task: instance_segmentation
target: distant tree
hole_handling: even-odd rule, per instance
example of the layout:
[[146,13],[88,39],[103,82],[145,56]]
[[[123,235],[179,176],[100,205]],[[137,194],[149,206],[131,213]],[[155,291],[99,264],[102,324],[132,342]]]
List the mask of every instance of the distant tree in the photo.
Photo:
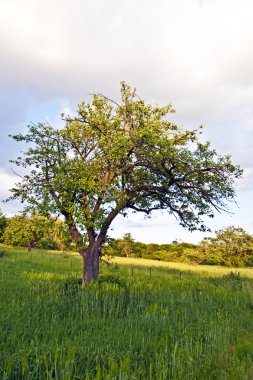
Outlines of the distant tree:
[[134,253],[136,257],[145,257],[146,253],[146,244],[141,242],[134,242]]
[[248,265],[250,262],[253,266],[253,236],[249,234],[243,229],[239,227],[230,226],[216,231],[215,236],[206,238],[201,242],[200,248],[202,253],[204,253],[206,263],[211,263],[225,265],[237,266],[241,266]]
[[146,254],[148,258],[153,259],[159,259],[159,255],[158,253],[159,249],[159,245],[154,243],[150,243],[146,245]]
[[119,256],[124,256],[128,257],[135,254],[138,254],[139,250],[138,247],[138,243],[135,242],[131,234],[132,233],[125,233],[122,238],[118,239],[109,239],[108,243],[105,248],[104,246],[103,253],[104,253],[108,255]]
[[127,234],[124,234],[123,238],[118,241],[118,244],[119,248],[124,256],[128,257],[131,256],[134,252],[134,239],[133,239],[131,234],[129,233],[125,233]]
[[6,226],[7,221],[6,223],[6,218],[3,214],[1,210],[0,211],[0,241],[2,241],[2,237]]
[[41,216],[35,213],[30,217],[23,215],[19,215],[8,219],[6,228],[3,235],[3,239],[6,244],[17,246],[22,246],[27,247],[30,251],[33,247],[42,248],[53,249],[66,247],[69,242],[68,235],[69,235],[68,231],[65,231],[65,224],[61,221],[48,217]]
[[10,199],[18,199],[45,213],[58,213],[64,216],[66,223],[83,259],[83,284],[96,279],[99,273],[99,260],[102,245],[106,240],[111,223],[120,214],[126,215],[128,211],[141,212],[149,216],[153,210],[166,210],[178,218],[180,224],[190,230],[200,229],[204,232],[207,228],[202,218],[204,214],[212,218],[214,210],[226,210],[228,201],[233,201],[235,193],[233,180],[241,176],[242,170],[237,166],[233,165],[229,156],[220,156],[206,143],[199,142],[199,130],[185,130],[168,120],[167,115],[173,111],[171,105],[160,107],[145,104],[128,85],[121,82],[121,102],[116,102],[101,94],[95,94],[90,104],[84,102],[79,105],[76,117],[67,117],[65,127],[56,129],[46,124],[29,125],[27,134],[11,136],[17,141],[24,141],[31,145],[27,151],[13,162],[31,170],[11,191],[13,195]]
[[65,222],[64,222],[60,219],[56,219],[56,221],[54,217],[54,223],[52,227],[51,235],[55,246],[57,249],[62,250],[75,249],[75,245],[70,234],[70,232]]

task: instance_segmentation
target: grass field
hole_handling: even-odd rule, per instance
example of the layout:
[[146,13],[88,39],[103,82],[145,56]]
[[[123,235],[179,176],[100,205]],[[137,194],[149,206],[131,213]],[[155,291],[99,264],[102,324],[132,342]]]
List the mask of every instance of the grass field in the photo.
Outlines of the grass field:
[[207,379],[234,380],[253,380],[253,281],[251,269],[240,269],[240,275],[236,269],[227,268],[190,266],[182,264],[156,262],[145,260],[116,258],[117,265],[108,266],[102,263],[101,280],[85,288],[77,287],[76,281],[80,276],[82,263],[78,256],[62,255],[35,250],[31,254],[23,250],[0,246],[0,379],[86,379],[152,379],[203,380]]
[[122,266],[133,266],[150,268],[173,269],[179,271],[183,274],[183,272],[188,272],[188,271],[208,276],[221,276],[231,274],[231,272],[235,273],[239,273],[240,276],[249,278],[253,278],[253,268],[233,268],[221,266],[209,265],[194,265],[182,263],[170,262],[161,261],[146,259],[131,258],[121,257],[115,257],[112,262],[118,264]]

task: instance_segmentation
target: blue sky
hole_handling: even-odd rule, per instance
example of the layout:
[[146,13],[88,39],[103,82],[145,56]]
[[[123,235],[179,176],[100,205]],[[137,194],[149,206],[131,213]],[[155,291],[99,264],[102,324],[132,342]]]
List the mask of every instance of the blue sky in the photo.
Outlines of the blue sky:
[[[11,133],[24,132],[28,123],[47,120],[58,127],[61,123],[60,113],[73,113],[79,101],[89,99],[89,93],[99,91],[113,98],[119,97],[119,81],[124,80],[137,87],[138,94],[148,102],[162,104],[172,103],[177,112],[170,119],[187,128],[194,128],[201,124],[205,126],[204,138],[210,141],[220,154],[231,154],[234,162],[241,165],[245,170],[244,178],[236,183],[237,193],[237,206],[231,206],[232,215],[221,214],[206,223],[214,230],[230,225],[240,226],[253,234],[252,202],[253,195],[253,1],[249,0],[191,0],[110,0],[106,1],[68,0],[0,0],[0,7],[0,140],[0,200],[8,197],[8,190],[17,179],[8,160],[17,156],[20,146],[7,137]],[[113,223],[111,236],[118,237],[129,231],[137,241],[165,243],[178,239],[197,242],[204,236],[198,232],[190,233],[180,227],[171,215],[156,213],[151,220],[145,220],[142,215],[129,215],[128,219],[120,218]],[[2,203],[1,208],[5,214],[12,215],[21,210],[21,204],[15,203]]]

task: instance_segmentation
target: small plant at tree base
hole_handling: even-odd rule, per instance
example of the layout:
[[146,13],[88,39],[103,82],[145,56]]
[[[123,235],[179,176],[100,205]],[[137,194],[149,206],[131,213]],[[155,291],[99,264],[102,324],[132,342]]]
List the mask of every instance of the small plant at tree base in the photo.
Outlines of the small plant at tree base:
[[27,134],[19,134],[12,137],[17,141],[23,141],[31,145],[24,154],[13,161],[16,165],[31,169],[12,190],[12,199],[19,199],[43,213],[62,214],[83,259],[83,285],[98,277],[101,248],[106,239],[111,223],[120,214],[126,216],[129,211],[141,212],[150,217],[153,210],[167,210],[176,217],[181,225],[191,230],[199,229],[204,232],[207,228],[201,218],[205,215],[213,217],[213,210],[226,210],[227,201],[233,201],[235,193],[234,188],[234,179],[242,176],[242,170],[231,162],[230,156],[220,156],[211,148],[209,143],[202,144],[198,139],[200,130],[185,130],[169,121],[167,116],[174,111],[171,105],[161,107],[147,104],[136,95],[136,91],[125,83],[121,82],[121,99],[118,103],[101,94],[94,94],[91,103],[82,102],[79,106],[76,117],[65,117],[65,127],[57,129],[47,124],[29,124]]
[[8,255],[7,254],[5,251],[4,251],[0,251],[0,258],[2,258]]
[[76,293],[81,285],[82,283],[82,279],[76,278],[70,278],[66,280],[65,279],[63,286],[63,290],[65,295],[71,295],[76,294]]

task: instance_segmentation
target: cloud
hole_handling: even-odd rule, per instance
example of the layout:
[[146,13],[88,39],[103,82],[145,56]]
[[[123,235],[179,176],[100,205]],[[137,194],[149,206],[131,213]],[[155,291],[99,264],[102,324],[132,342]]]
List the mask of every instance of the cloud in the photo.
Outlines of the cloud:
[[[74,96],[82,92],[103,89],[112,91],[111,83],[124,79],[135,83],[151,96],[166,98],[171,95],[177,99],[193,93],[198,96],[207,94],[222,82],[245,84],[243,76],[247,76],[247,86],[252,73],[252,57],[250,53],[252,44],[252,29],[250,15],[253,8],[251,1],[243,1],[244,6],[236,1],[204,2],[200,8],[198,1],[181,0],[177,2],[160,0],[155,5],[152,1],[126,2],[78,1],[70,2],[66,0],[50,2],[46,0],[43,2],[23,0],[22,4],[17,0],[1,2],[0,11],[1,37],[1,66],[5,74],[2,78],[2,85],[12,86],[25,85],[38,96]],[[235,28],[239,20],[240,29]]]
[[[79,101],[89,98],[89,93],[100,91],[113,98],[119,97],[119,81],[124,80],[137,87],[138,94],[148,102],[164,104],[171,102],[178,112],[171,116],[171,120],[190,128],[205,124],[204,139],[210,139],[220,154],[231,153],[235,162],[246,168],[245,177],[238,189],[243,192],[252,191],[253,146],[253,26],[252,22],[253,4],[252,0],[177,0],[141,0],[137,1],[97,0],[56,0],[52,1],[26,0],[0,0],[0,47],[1,51],[0,70],[2,74],[0,78],[0,144],[1,163],[0,180],[8,182],[5,177],[9,159],[15,157],[21,146],[11,141],[6,135],[24,131],[28,122],[46,119],[56,126],[61,125],[60,114],[64,109],[72,113]],[[164,223],[162,218],[154,219],[153,223]]]
[[6,198],[10,195],[9,190],[10,188],[14,186],[14,185],[17,181],[17,176],[12,173],[13,174],[8,173],[1,169],[0,170],[0,181],[1,185],[0,192],[0,197],[2,200]]
[[9,173],[5,171],[0,168],[0,184],[1,182],[0,191],[0,202],[2,202],[0,205],[0,209],[2,210],[4,214],[8,216],[12,216],[22,209],[21,204],[17,201],[12,201],[7,203],[3,202],[3,201],[7,199],[11,194],[8,190],[13,187],[18,180],[17,181],[17,176],[12,173]]
[[237,187],[239,192],[243,192],[248,191],[246,192],[251,192],[253,187],[253,166],[252,168],[248,168],[244,169],[244,172],[243,179],[237,182]]

